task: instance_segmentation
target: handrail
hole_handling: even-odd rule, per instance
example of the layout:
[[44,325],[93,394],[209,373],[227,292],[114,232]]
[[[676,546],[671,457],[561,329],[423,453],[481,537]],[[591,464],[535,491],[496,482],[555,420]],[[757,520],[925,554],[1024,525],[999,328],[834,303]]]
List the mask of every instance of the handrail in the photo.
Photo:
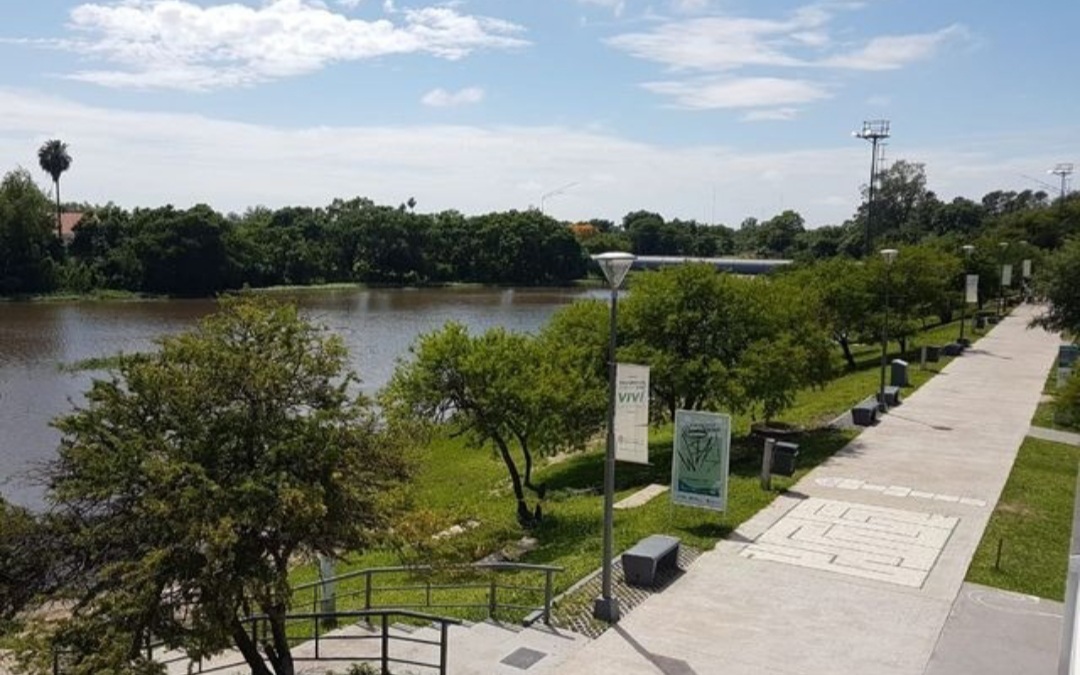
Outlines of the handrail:
[[[356,570],[320,580],[292,586],[292,593],[312,591],[311,606],[313,610],[334,611],[338,598],[355,598],[363,594],[363,610],[375,609],[378,604],[374,597],[375,592],[423,592],[423,602],[411,602],[385,606],[402,608],[423,607],[433,608],[486,609],[488,619],[497,619],[500,608],[525,611],[524,625],[528,626],[541,619],[545,625],[550,625],[553,600],[553,575],[563,570],[560,566],[499,561],[441,566],[418,565],[377,567]],[[483,583],[433,583],[429,580],[412,585],[375,586],[374,576],[394,574],[423,574],[444,571],[463,571],[494,572],[496,573],[531,572],[544,573],[544,586],[499,584],[493,577]],[[433,591],[456,589],[486,589],[485,604],[470,602],[440,603],[433,601]],[[543,593],[543,604],[538,606],[499,601],[499,590],[514,591],[521,593]],[[323,596],[328,586],[361,577],[363,581],[362,587],[348,592]]]
[[366,568],[344,573],[327,579],[303,583],[292,587],[293,592],[304,590],[330,582],[342,581],[369,574],[385,574],[394,573],[470,569],[489,569],[495,571],[543,571],[560,572],[564,570],[562,566],[508,562],[477,562],[475,563],[465,563],[442,566],[422,565],[391,566]]
[[[388,674],[390,663],[408,664],[438,669],[440,675],[446,675],[448,648],[448,627],[452,625],[462,625],[462,621],[458,619],[405,609],[387,608],[381,609],[322,612],[307,612],[289,613],[284,616],[286,622],[299,621],[312,621],[314,648],[314,659],[293,656],[294,660],[320,660],[320,641],[339,639],[362,640],[379,639],[381,644],[379,657],[351,657],[358,661],[380,661],[383,674]],[[320,628],[329,618],[335,621],[342,619],[365,620],[370,626],[372,618],[377,618],[381,628],[380,635],[354,636],[325,636],[320,633]],[[438,646],[439,663],[426,663],[395,658],[389,655],[389,645],[391,640]],[[437,641],[390,634],[389,620],[391,616],[427,622],[439,626],[439,637]],[[260,623],[268,622],[270,618],[268,614],[255,614],[240,619],[242,624],[249,624],[252,636],[258,639]],[[194,661],[195,672],[201,673],[232,667],[235,663],[204,669],[201,658]],[[62,675],[59,650],[53,650],[52,675]],[[163,647],[163,643],[148,642],[145,646],[147,659],[153,660],[153,649]],[[160,662],[164,665],[186,660],[185,656],[177,656]],[[265,636],[265,624],[262,629]]]

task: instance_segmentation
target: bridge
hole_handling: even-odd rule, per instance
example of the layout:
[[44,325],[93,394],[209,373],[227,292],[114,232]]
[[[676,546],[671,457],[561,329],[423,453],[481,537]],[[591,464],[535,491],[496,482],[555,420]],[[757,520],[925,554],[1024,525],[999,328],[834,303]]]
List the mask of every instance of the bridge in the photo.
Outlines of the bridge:
[[756,275],[767,274],[783,266],[793,264],[791,260],[752,259],[736,258],[718,258],[675,256],[638,256],[635,261],[633,267],[637,269],[654,269],[687,263],[701,263],[711,265],[719,270],[745,275]]

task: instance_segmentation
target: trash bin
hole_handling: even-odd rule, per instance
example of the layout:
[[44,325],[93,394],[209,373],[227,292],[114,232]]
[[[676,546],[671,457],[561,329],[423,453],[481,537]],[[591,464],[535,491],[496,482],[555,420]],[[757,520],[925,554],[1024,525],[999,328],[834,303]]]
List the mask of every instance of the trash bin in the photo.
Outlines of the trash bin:
[[777,442],[773,449],[771,469],[771,474],[789,477],[794,474],[796,466],[796,458],[798,455],[798,444],[787,442]]
[[974,326],[975,329],[981,330],[986,328],[986,316],[980,315],[975,317],[975,321]]
[[891,371],[890,382],[892,386],[905,387],[910,386],[908,378],[908,362],[898,359],[894,359],[891,363]]
[[926,362],[939,362],[940,358],[940,347],[928,345],[925,347],[926,351]]

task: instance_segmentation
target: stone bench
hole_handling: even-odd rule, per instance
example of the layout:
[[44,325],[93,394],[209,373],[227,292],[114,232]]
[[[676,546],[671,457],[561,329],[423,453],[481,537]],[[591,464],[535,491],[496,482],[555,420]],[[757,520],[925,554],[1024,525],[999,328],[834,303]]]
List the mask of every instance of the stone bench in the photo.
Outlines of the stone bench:
[[853,422],[859,426],[871,426],[875,423],[879,411],[879,407],[875,396],[865,399],[853,407],[851,411]]
[[652,535],[640,541],[622,555],[622,565],[626,584],[638,586],[655,586],[658,573],[666,569],[676,569],[678,565],[678,556],[680,540],[678,538],[664,535]]
[[[902,389],[898,386],[886,386],[884,389],[884,404],[890,407],[895,407],[901,403],[900,393]],[[881,396],[880,391],[876,396],[876,400],[880,400]]]

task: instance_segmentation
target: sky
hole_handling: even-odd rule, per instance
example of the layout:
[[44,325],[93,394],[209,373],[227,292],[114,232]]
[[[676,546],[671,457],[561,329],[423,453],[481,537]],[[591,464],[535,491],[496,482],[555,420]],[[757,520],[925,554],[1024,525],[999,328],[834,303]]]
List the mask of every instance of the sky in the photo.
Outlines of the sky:
[[851,134],[867,120],[890,120],[884,159],[925,163],[929,187],[947,201],[959,195],[977,199],[993,189],[1050,189],[1060,181],[1046,172],[1062,162],[1080,162],[1080,88],[1075,87],[1080,3],[1073,0],[823,0],[450,0],[0,0],[0,172],[25,167],[48,189],[48,178],[37,166],[36,149],[51,137],[67,142],[74,163],[60,184],[64,200],[149,207],[206,203],[226,213],[255,206],[325,205],[333,199],[360,196],[394,206],[414,197],[421,213],[455,209],[467,214],[536,207],[561,220],[613,219],[642,208],[672,217],[736,226],[749,216],[764,220],[786,209],[797,210],[811,227],[842,222],[854,213],[870,173],[871,145]]

